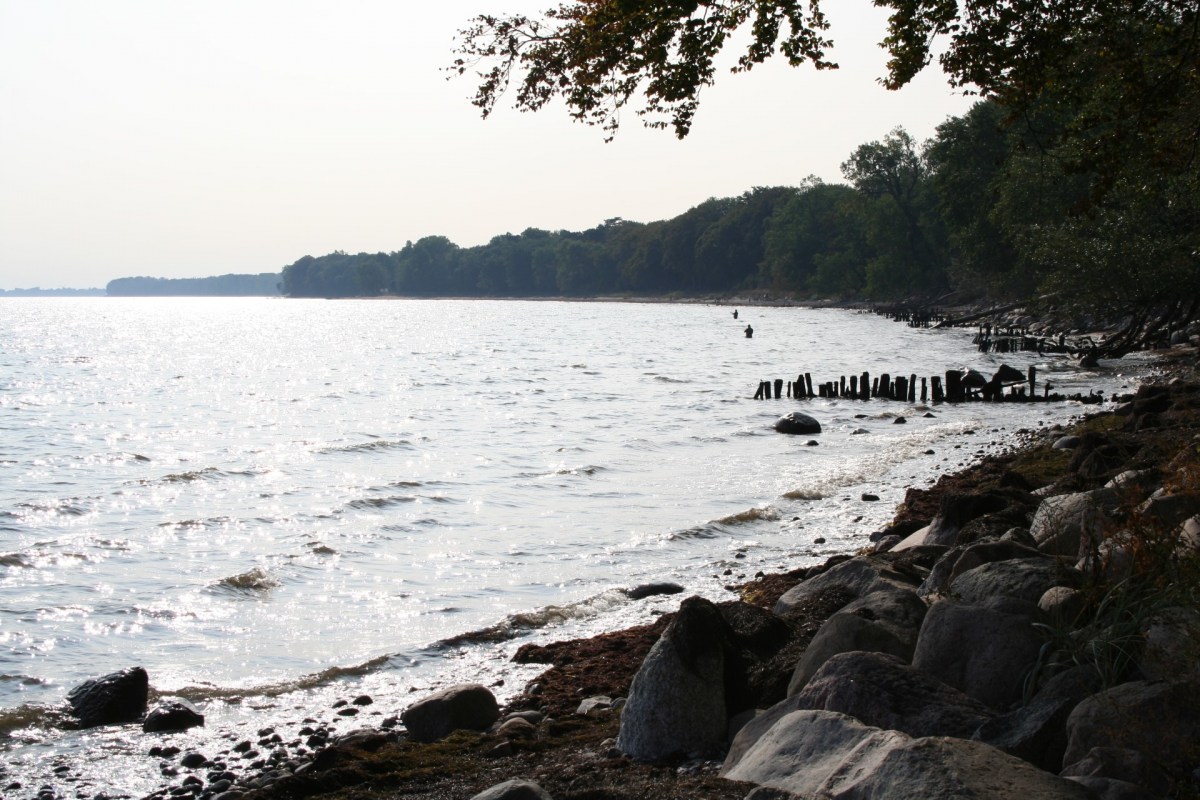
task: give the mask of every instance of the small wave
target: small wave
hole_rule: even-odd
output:
[[[51,728],[62,727],[68,718],[62,708],[37,704],[24,704],[16,707],[0,709],[0,737],[5,737],[13,731],[24,728],[33,727]]]
[[[411,495],[397,496],[371,498],[362,498],[345,503],[345,508],[356,510],[377,510],[393,506],[416,502],[419,497]]]
[[[263,568],[257,567],[246,572],[222,579],[213,585],[219,588],[230,589],[241,592],[263,592],[279,586],[279,581]]]
[[[760,521],[774,521],[780,518],[779,510],[770,506],[753,508],[716,520],[714,524],[725,525],[736,525]]]
[[[666,535],[665,539],[668,541],[685,541],[697,539],[711,539],[716,538],[721,534],[708,525],[703,525],[690,528],[673,531]]]
[[[531,611],[512,614],[494,625],[442,639],[430,647],[434,650],[456,648],[468,645],[496,643],[509,640],[529,632],[572,621],[596,616],[631,601],[627,589],[613,589],[565,606],[550,605]]]
[[[22,568],[31,568],[33,564],[26,555],[16,552],[0,554],[0,566]]]
[[[211,700],[218,700],[234,703],[253,698],[274,698],[294,692],[312,689],[335,683],[344,679],[364,676],[388,667],[392,662],[394,655],[383,655],[356,665],[331,667],[321,671],[291,680],[251,687],[192,686],[174,689],[168,692],[159,692],[151,688],[151,701],[164,696],[180,697],[194,703]]]
[[[184,528],[207,529],[223,527],[227,525],[231,522],[231,518],[226,516],[222,516],[202,520],[198,519],[166,522],[159,523],[158,527],[173,528]]]
[[[784,493],[783,497],[792,500],[800,500],[813,501],[827,498],[830,495],[820,489],[810,488],[799,488]]]
[[[159,482],[166,483],[187,483],[204,480],[213,480],[221,478],[224,473],[219,469],[215,467],[208,467],[203,469],[178,473],[174,473],[166,475],[159,479]],[[144,485],[152,481],[141,481]]]
[[[411,449],[412,443],[407,440],[381,440],[353,444],[321,448],[317,452],[321,454],[354,453],[366,453],[384,451],[396,449]]]
[[[560,466],[549,472],[543,473],[525,473],[520,476],[522,478],[542,479],[551,478],[559,476],[591,476],[601,472],[605,471],[606,467],[591,465],[572,466]]]
[[[92,510],[73,501],[63,501],[49,503],[22,503],[17,505],[18,512],[10,515],[16,519],[22,519],[34,514],[53,514],[71,517],[87,516]]]
[[[653,379],[657,382],[671,384],[685,384],[693,382],[688,379],[678,379],[667,376],[659,375],[655,375]]]

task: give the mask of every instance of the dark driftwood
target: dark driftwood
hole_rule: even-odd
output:
[[[947,319],[940,322],[933,326],[936,329],[947,327],[953,327],[963,325],[994,315],[1008,312],[1022,307],[1027,304],[1024,301],[1003,306],[996,307],[977,313],[951,319]]]

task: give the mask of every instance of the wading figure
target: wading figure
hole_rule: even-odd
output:
[[[753,334],[753,328],[749,325],[747,325],[744,332],[746,338],[752,338]]]

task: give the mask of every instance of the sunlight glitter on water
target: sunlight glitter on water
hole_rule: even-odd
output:
[[[677,605],[678,598],[630,602],[613,588],[672,579],[692,592],[722,598],[728,576],[795,567],[855,548],[889,518],[907,485],[919,485],[1017,431],[1080,412],[1079,406],[937,407],[931,420],[910,405],[809,400],[803,406],[825,424],[818,448],[772,432],[771,424],[796,401],[750,401],[758,380],[806,372],[833,379],[843,370],[928,374],[968,364],[990,373],[999,361],[971,352],[968,331],[919,331],[869,315],[795,309],[747,309],[735,326],[726,308],[697,305],[474,301],[89,300],[1,300],[0,333],[8,354],[0,373],[0,616],[0,674],[0,705],[16,738],[0,745],[0,761],[45,766],[64,753],[100,787],[122,774],[143,775],[136,759],[148,742],[27,728],[29,702],[53,705],[78,681],[135,664],[147,666],[155,690],[185,693],[204,705],[211,724],[195,741],[232,727],[324,712],[338,696],[369,689],[382,709],[398,710],[417,692],[458,678],[503,683],[516,692],[529,671],[505,663],[517,645],[637,624]],[[1120,375],[1079,376],[1044,357],[1015,353],[1008,362],[1022,370],[1031,363],[1067,390],[1119,387]],[[161,779],[152,770],[124,788],[133,794]],[[504,631],[498,643],[476,644],[471,631]],[[103,764],[78,757],[88,747],[102,748]],[[867,489],[883,498],[876,504],[858,500]],[[739,334],[748,318],[757,338]]]

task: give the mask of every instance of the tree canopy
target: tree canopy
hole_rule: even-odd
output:
[[[750,34],[733,70],[747,70],[777,54],[794,66],[809,64],[819,69],[837,68],[827,57],[832,32],[818,0],[578,0],[551,7],[539,15],[480,15],[461,31],[453,70],[479,79],[473,103],[488,116],[515,82],[515,107],[537,111],[553,98],[562,98],[573,118],[615,132],[629,107],[651,127],[671,127],[680,138],[691,131],[701,89],[715,82],[714,58],[739,30]],[[1087,93],[1100,82],[1106,85],[1118,116],[1141,115],[1138,124],[1170,116],[1180,93],[1196,90],[1197,8],[1192,0],[874,0],[875,5],[889,10],[888,33],[880,44],[890,56],[882,84],[898,90],[933,61],[935,43],[945,48],[936,60],[951,84],[1012,107],[1027,107],[1049,91]]]

